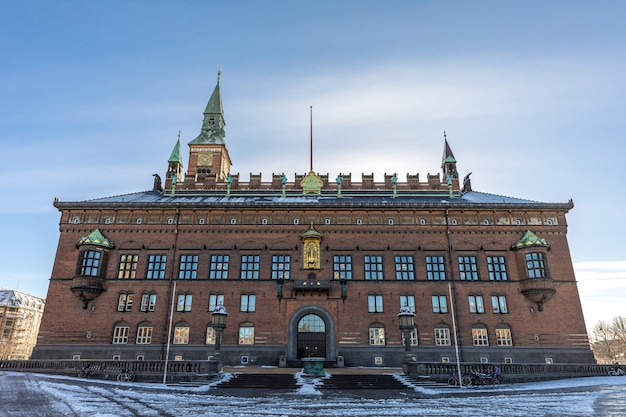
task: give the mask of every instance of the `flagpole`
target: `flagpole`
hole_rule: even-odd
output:
[[[313,172],[313,137],[312,118],[312,104],[310,107],[310,172]]]

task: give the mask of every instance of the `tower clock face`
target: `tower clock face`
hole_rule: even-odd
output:
[[[211,166],[213,162],[213,155],[209,153],[201,153],[198,155],[197,164],[199,166]]]

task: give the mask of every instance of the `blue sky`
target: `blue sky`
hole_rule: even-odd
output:
[[[373,173],[380,180],[384,173],[418,174],[439,173],[444,129],[456,157],[461,176],[471,172],[474,190],[550,202],[575,201],[569,216],[569,241],[588,327],[598,320],[626,314],[626,257],[622,243],[626,228],[622,215],[626,194],[622,190],[626,96],[626,3],[619,1],[471,1],[114,1],[25,1],[4,3],[0,15],[0,135],[4,156],[0,169],[0,231],[0,287],[16,288],[45,298],[57,244],[59,214],[52,205],[54,196],[68,202],[150,189],[154,172],[163,175],[179,130],[184,144],[199,134],[203,109],[214,87],[220,65],[228,144],[236,172],[246,179],[251,171],[269,179],[272,173],[285,172],[289,178],[308,170],[309,105],[313,105],[315,170],[335,177],[339,173]]]

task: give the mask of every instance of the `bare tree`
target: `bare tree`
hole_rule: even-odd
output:
[[[607,322],[600,320],[594,326],[592,330],[591,341],[592,349],[596,360],[600,363],[613,363],[614,354],[615,340],[613,335],[612,326]]]

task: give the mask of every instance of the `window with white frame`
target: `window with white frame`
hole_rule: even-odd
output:
[[[450,331],[449,326],[439,325],[434,328],[435,345],[440,346],[447,346],[451,345]]]
[[[227,279],[228,277],[229,255],[212,255],[211,258],[210,264],[209,279]]]
[[[372,294],[368,295],[368,311],[371,313],[379,313],[383,312],[383,296],[378,294]]]
[[[498,314],[504,314],[508,313],[507,303],[506,300],[506,296],[502,295],[493,295],[492,298],[492,305],[493,313]]]
[[[374,325],[369,328],[369,345],[385,345],[385,328],[380,325]]]
[[[259,255],[241,255],[241,266],[240,279],[259,279]]]
[[[415,276],[414,269],[414,261],[413,256],[407,255],[400,255],[395,257],[396,280],[414,280]]]
[[[366,280],[383,280],[383,257],[378,255],[365,255],[364,258],[364,275]]]
[[[241,302],[240,311],[245,312],[254,312],[255,310],[256,296],[255,294],[242,294],[241,297]]]
[[[290,255],[272,255],[272,279],[290,279]]]
[[[400,308],[404,307],[408,307],[411,311],[413,313],[415,313],[415,299],[414,295],[400,295]]]
[[[127,293],[120,293],[118,298],[118,302],[117,311],[123,312],[124,311],[130,311],[132,310],[133,300],[133,294],[134,293],[131,292]]]
[[[411,330],[410,335],[410,345],[413,346],[417,346],[418,344],[418,336],[417,329],[416,327]],[[402,344],[405,345],[405,332],[401,332]]]
[[[192,294],[179,294],[177,297],[176,311],[179,312],[187,312],[191,311],[192,305]]]
[[[474,326],[472,329],[472,335],[473,345],[476,346],[487,346],[489,345],[488,340],[488,335],[486,327],[485,327],[481,325],[479,326]]]
[[[427,280],[446,280],[445,267],[445,263],[444,256],[426,256],[426,260]]]
[[[446,313],[448,312],[446,296],[444,295],[433,295],[431,299],[432,299],[432,304],[433,312],[436,313]]]
[[[152,337],[153,333],[153,326],[150,324],[139,324],[137,331],[136,344],[151,344]]]
[[[134,254],[121,254],[120,256],[118,268],[118,279],[134,279],[136,276],[137,265],[138,259],[138,255]]]
[[[333,273],[334,279],[352,279],[352,262],[351,255],[334,255],[333,258]]]
[[[214,328],[210,326],[207,327],[206,338],[206,344],[215,344],[216,342],[216,333]]]
[[[213,293],[209,295],[209,312],[210,312],[214,311],[217,306],[220,305],[224,306],[224,294],[219,294]]]
[[[126,323],[118,323],[114,328],[113,336],[112,341],[113,344],[125,344],[128,342],[129,330],[129,325]]]
[[[472,280],[474,281],[479,279],[478,274],[478,267],[477,262],[475,256],[458,256],[459,272],[459,276],[460,280]]]
[[[165,275],[166,266],[167,260],[167,255],[161,254],[153,254],[148,256],[148,262],[146,276],[147,279],[164,279]]]
[[[243,325],[239,327],[239,345],[253,345],[254,343],[254,336],[255,330],[254,326],[247,324],[248,325]]]
[[[512,346],[512,338],[511,331],[509,327],[505,325],[498,325],[495,330],[496,336],[497,346]]]
[[[190,329],[188,325],[183,323],[178,323],[174,329],[173,344],[189,344],[189,331]]]
[[[506,264],[506,258],[503,256],[487,256],[487,264],[489,275],[489,279],[493,281],[504,280],[508,279]]]
[[[181,279],[197,279],[198,259],[198,255],[180,255],[179,273],[178,278]]]
[[[485,312],[484,307],[483,296],[481,295],[469,295],[468,297],[470,314],[471,313],[476,314],[482,314]]]
[[[155,310],[156,302],[156,294],[142,294],[141,302],[140,311],[145,312],[152,312]]]

